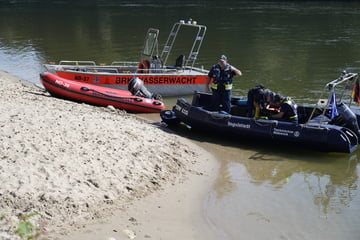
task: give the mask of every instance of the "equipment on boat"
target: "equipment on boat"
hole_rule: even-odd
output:
[[[166,108],[162,101],[152,98],[152,94],[146,90],[145,86],[140,86],[141,94],[134,95],[129,91],[122,90],[103,87],[90,84],[82,83],[65,79],[51,73],[45,72],[40,74],[41,82],[46,90],[52,95],[56,97],[72,100],[74,101],[87,103],[100,106],[107,106],[111,105],[116,108],[122,109],[130,112],[147,113],[157,113]],[[146,92],[146,96],[141,96],[144,92]]]
[[[200,91],[205,88],[208,71],[195,66],[206,31],[206,26],[197,24],[197,22],[190,20],[185,22],[181,20],[174,24],[160,55],[158,51],[158,42],[159,30],[152,28],[148,29],[139,61],[130,62],[128,61],[116,61],[109,65],[98,65],[93,61],[60,61],[59,64],[45,64],[44,66],[48,72],[54,73],[61,77],[71,80],[125,90],[132,78],[137,77],[142,80],[150,92],[156,92],[164,96],[176,96],[193,93],[195,91]],[[173,53],[174,48],[178,52],[184,50],[178,45],[176,40],[179,34],[186,34],[186,38],[193,41],[191,46],[178,56],[179,53]],[[188,55],[183,54],[188,50]],[[183,44],[184,48],[189,46]]]
[[[357,117],[353,111],[346,105],[343,103],[341,103],[337,105],[337,110],[339,115],[331,121],[330,120],[330,124],[334,124],[334,125],[346,127],[353,131],[358,137],[360,140],[360,131],[359,126],[360,122],[358,122]]]
[[[208,111],[206,107],[211,101],[211,94],[195,92],[191,104],[182,98],[178,99],[176,104],[172,110],[167,110],[161,111],[160,115],[163,121],[169,125],[173,125],[182,122],[187,125],[192,129],[196,129],[208,132],[210,131],[225,137],[233,136],[240,141],[244,139],[248,140],[251,139],[257,142],[274,143],[278,143],[329,152],[341,152],[350,153],[356,150],[359,143],[360,135],[359,127],[360,121],[360,113],[359,109],[351,106],[354,98],[350,97],[350,101],[348,105],[342,102],[347,90],[351,84],[358,81],[358,74],[345,72],[337,79],[327,84],[325,90],[330,92],[328,99],[320,99],[315,106],[299,105],[297,109],[299,121],[298,124],[278,120],[266,119],[256,119],[247,117],[247,109],[246,99],[233,97],[230,114],[226,113]],[[335,88],[341,84],[347,84],[339,95],[337,102],[335,95]]]
[[[150,93],[144,85],[143,81],[139,78],[137,77],[135,77],[130,80],[128,85],[128,89],[134,96],[138,96],[146,98],[152,98],[157,100],[161,100],[162,98],[160,94],[154,93],[155,94]]]

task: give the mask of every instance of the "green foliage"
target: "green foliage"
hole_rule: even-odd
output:
[[[38,214],[36,213],[32,213],[28,214],[21,214],[18,218],[19,222],[18,222],[17,226],[4,214],[0,215],[0,221],[4,222],[3,223],[1,223],[9,226],[8,228],[9,234],[17,235],[18,236],[23,240],[33,240],[40,239],[41,232],[40,229],[36,228],[33,223],[29,221],[30,218]],[[14,226],[16,229],[16,231],[12,230],[10,230],[14,228],[10,226]]]
[[[34,240],[39,238],[40,234],[40,230],[34,227],[34,225],[28,220],[32,217],[38,214],[36,213],[31,213],[29,214],[22,214],[19,218],[20,221],[17,228],[16,233],[17,234],[22,238],[20,239],[29,240]]]
[[[34,227],[32,223],[27,221],[25,222],[20,222],[18,226],[18,228],[16,232],[19,236],[23,238],[25,236],[31,235],[31,234],[33,231]]]

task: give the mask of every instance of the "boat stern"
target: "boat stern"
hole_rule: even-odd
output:
[[[163,122],[170,126],[176,125],[180,123],[180,119],[176,116],[176,113],[172,110],[163,110],[160,112],[160,116],[162,120],[162,122]]]
[[[358,145],[358,139],[357,134],[356,134],[351,130],[345,127],[340,127],[338,128],[330,129],[330,132],[329,132],[327,145],[328,151],[333,152],[338,152],[351,153],[355,151],[357,149]]]

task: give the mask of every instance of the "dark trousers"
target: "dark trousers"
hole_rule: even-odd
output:
[[[220,89],[222,90],[216,89],[212,89],[212,109],[216,111],[220,110],[230,113],[231,103],[231,97],[232,91],[230,90]],[[221,108],[220,106],[221,104]]]
[[[247,103],[248,111],[248,117],[254,117],[255,112],[254,111],[254,98],[255,97],[251,96],[248,95]]]

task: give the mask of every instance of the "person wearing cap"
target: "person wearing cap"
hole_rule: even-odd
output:
[[[220,110],[224,111],[228,113],[230,112],[231,104],[231,99],[233,76],[241,76],[242,72],[233,66],[228,63],[228,59],[225,55],[221,55],[218,63],[214,65],[209,72],[208,75],[206,87],[206,93],[212,91],[212,101],[211,105],[212,110]]]
[[[297,106],[295,102],[289,97],[285,97],[278,94],[277,93],[274,97],[274,103],[280,105],[279,113],[277,113],[273,115],[271,115],[271,119],[277,119],[281,121],[294,122],[292,123],[298,124]]]

